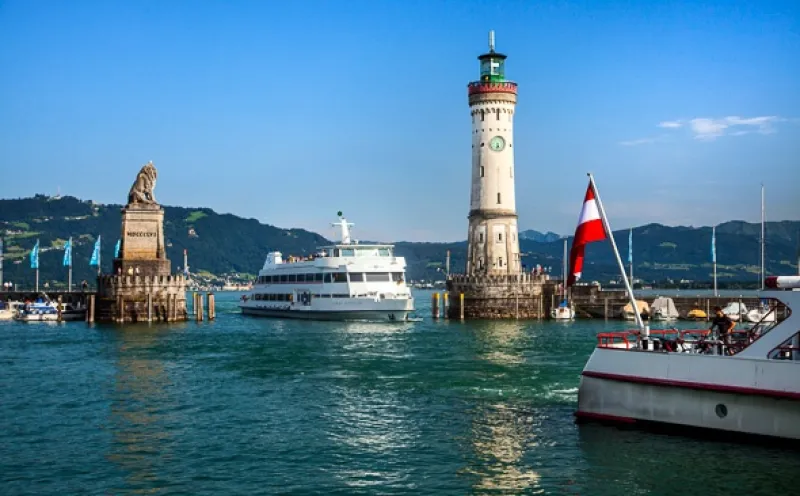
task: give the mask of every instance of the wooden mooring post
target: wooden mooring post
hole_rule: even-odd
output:
[[[460,320],[464,320],[465,316],[465,312],[464,301],[465,303],[464,293],[460,293],[459,296],[459,304],[460,302],[459,308]]]
[[[153,319],[153,304],[152,293],[148,293],[147,296],[147,321],[152,323]]]
[[[204,319],[204,299],[202,293],[197,293],[196,295],[197,299],[197,303],[195,308],[197,313],[196,317],[198,322],[202,322]]]
[[[208,314],[208,321],[215,320],[216,315],[215,310],[215,295],[209,292],[207,296]]]
[[[604,318],[607,320],[609,316],[609,304],[607,296],[604,300]]]
[[[94,294],[88,296],[87,304],[86,319],[87,323],[94,323],[95,319],[95,308],[96,298]]]
[[[439,319],[440,315],[439,302],[439,298],[440,296],[438,292],[434,292],[432,296],[432,315],[434,319]]]
[[[449,317],[449,293],[444,291],[443,296],[444,301],[443,308],[443,317],[446,319],[450,318]]]

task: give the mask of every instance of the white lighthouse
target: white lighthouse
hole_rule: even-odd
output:
[[[489,34],[489,51],[478,57],[480,64],[480,80],[468,83],[468,94],[472,125],[472,173],[466,273],[470,275],[508,275],[519,274],[521,270],[515,200],[513,119],[517,96],[517,85],[505,79],[504,66],[506,55],[495,52],[493,30]]]

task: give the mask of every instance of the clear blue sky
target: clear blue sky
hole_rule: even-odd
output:
[[[483,1],[212,2],[202,1],[0,1],[0,198],[57,192],[97,201],[122,203],[138,168],[151,159],[159,169],[157,200],[170,205],[205,206],[285,227],[303,227],[328,235],[338,209],[356,223],[356,237],[390,240],[457,240],[466,237],[471,149],[466,84],[478,76],[477,56],[486,50],[487,30],[496,29],[498,50],[509,55],[505,74],[520,85],[515,130],[517,205],[521,227],[572,233],[587,183],[585,172],[594,172],[614,228],[650,223],[708,225],[731,219],[759,219],[759,182],[767,184],[769,219],[800,219],[800,2],[796,1]]]

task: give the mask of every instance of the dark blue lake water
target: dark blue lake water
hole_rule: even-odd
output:
[[[576,426],[573,421],[580,372],[595,343],[595,332],[625,328],[622,322],[433,322],[428,313],[429,292],[417,291],[420,323],[392,324],[313,322],[246,318],[238,314],[236,294],[217,294],[218,321],[164,326],[88,327],[82,323],[57,324],[0,322],[0,494],[314,494],[510,494],[659,495],[796,494],[800,483],[800,453],[781,449],[706,441],[597,426]]]

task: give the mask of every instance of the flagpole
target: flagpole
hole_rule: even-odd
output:
[[[4,239],[0,238],[0,291],[2,291],[4,287],[3,284],[3,271],[4,251],[3,240]]]
[[[632,227],[629,232],[629,269],[630,275],[629,277],[631,285],[634,284],[633,260],[632,239]]]
[[[712,249],[713,261],[712,259],[713,265],[713,282],[714,296],[717,297],[718,295],[717,270],[716,246],[715,227],[714,225],[712,228]]]
[[[70,237],[69,240],[69,250],[70,250],[68,262],[69,262],[68,269],[68,292],[71,293],[72,291],[72,237]]]
[[[595,198],[597,204],[598,210],[618,264],[627,293],[628,293],[637,326],[643,331],[643,337],[649,337],[649,332],[645,327],[642,319],[629,281],[626,274],[625,268],[617,248],[612,231],[604,210],[600,196],[593,178],[592,174],[588,173],[591,185]]]
[[[101,274],[101,254],[102,252],[101,245],[98,250],[98,255],[97,272],[98,278]],[[98,242],[100,245],[102,244],[101,239],[101,235],[98,235]]]

